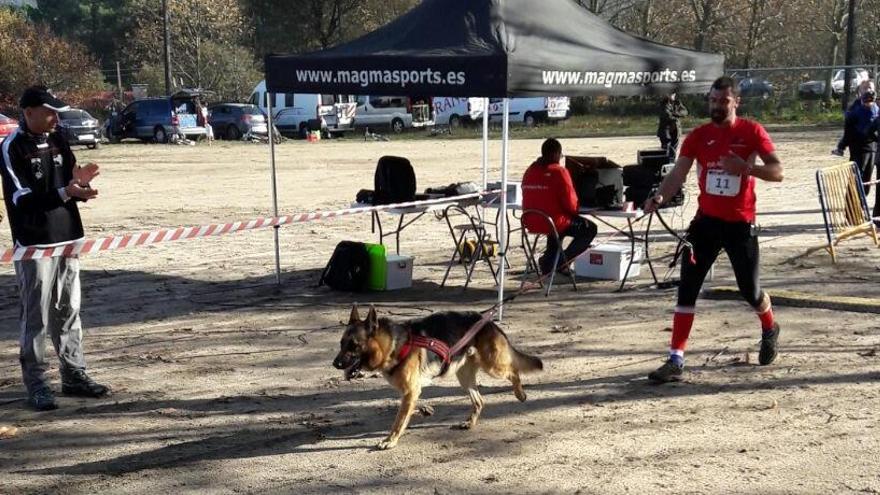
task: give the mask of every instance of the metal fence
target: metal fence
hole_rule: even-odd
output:
[[[740,89],[744,99],[769,99],[784,103],[797,101],[806,102],[816,101],[828,105],[841,107],[841,102],[845,89],[844,73],[847,68],[851,69],[850,78],[850,97],[854,99],[858,83],[867,78],[876,78],[878,73],[878,65],[861,65],[847,66],[830,66],[781,67],[763,68],[729,69],[725,72],[740,81]]]

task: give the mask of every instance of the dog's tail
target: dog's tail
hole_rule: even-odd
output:
[[[537,357],[521,352],[511,345],[510,346],[511,353],[513,360],[513,365],[516,370],[524,373],[543,370],[543,363],[541,359]]]

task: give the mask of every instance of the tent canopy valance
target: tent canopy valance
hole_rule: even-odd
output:
[[[274,93],[323,93],[346,94],[498,97],[554,95],[633,95],[678,92],[706,92],[712,81],[723,73],[723,56],[668,46],[624,33],[570,0],[424,0],[421,4],[386,26],[345,44],[325,50],[299,55],[269,55],[265,59],[267,90]]]

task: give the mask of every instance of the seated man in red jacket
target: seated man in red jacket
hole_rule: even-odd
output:
[[[522,180],[523,200],[523,209],[533,209],[542,211],[552,219],[560,238],[574,237],[564,252],[565,257],[569,262],[588,248],[598,230],[595,224],[578,215],[578,199],[569,173],[560,163],[562,156],[562,146],[556,139],[550,138],[543,143],[540,157],[527,169]],[[565,266],[552,267],[558,247],[552,236],[548,236],[546,250],[539,260],[541,273],[548,273],[554,268],[562,270]],[[534,215],[524,217],[524,225],[529,232],[547,234],[549,230],[546,220]]]

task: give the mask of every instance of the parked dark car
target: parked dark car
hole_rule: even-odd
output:
[[[6,116],[0,113],[0,143],[9,135],[14,132],[19,126],[17,120]]]
[[[181,91],[169,97],[147,98],[134,101],[118,113],[114,113],[108,121],[106,128],[106,136],[112,142],[117,142],[123,139],[132,138],[161,143],[169,142],[174,136],[184,135],[188,138],[203,138],[206,134],[206,128],[200,124],[197,115],[198,93],[187,91]]]
[[[752,78],[750,77],[739,80],[739,84],[740,96],[745,98],[758,97],[766,99],[772,96],[774,91],[773,84],[764,79]]]
[[[98,120],[85,111],[80,109],[72,108],[70,110],[59,112],[59,119],[58,130],[65,138],[70,145],[84,145],[91,149],[98,148],[101,137],[101,127]]]
[[[238,140],[249,133],[264,136],[268,136],[268,127],[266,117],[258,107],[252,104],[232,103],[221,103],[209,107],[209,122],[212,126],[215,137],[232,140]]]

